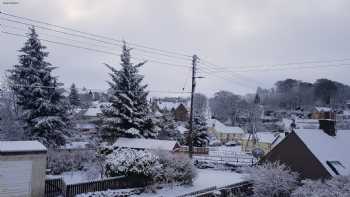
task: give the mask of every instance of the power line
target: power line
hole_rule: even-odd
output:
[[[51,86],[33,85],[21,85],[15,84],[17,85],[11,84],[10,87],[16,87],[21,88],[19,87],[28,88],[38,88],[55,89],[59,89],[63,88],[64,89],[68,89],[63,87],[57,86]],[[180,91],[176,91],[158,90],[146,90],[146,92],[161,93],[166,93],[183,94],[189,94],[192,92],[186,91],[188,92]],[[86,91],[99,92],[105,92],[108,90],[96,89],[78,88],[76,89],[81,90],[87,89],[86,90]],[[113,92],[120,93],[137,92],[143,92],[143,91],[119,90],[113,90]],[[1,92],[11,92],[9,91],[0,91]]]
[[[96,47],[98,47],[105,48],[106,46],[99,45],[91,43],[84,42],[79,40],[68,38],[54,35],[40,32],[40,35],[45,35],[53,37],[60,39],[62,39],[75,42],[84,44],[88,45],[92,45]],[[179,67],[185,67],[183,66],[185,65],[183,65],[172,63],[168,63],[165,61],[173,61],[168,59],[163,61],[159,60],[156,60],[152,59],[148,56],[147,56],[143,58],[145,58],[145,59],[151,59],[148,61],[150,61],[162,64],[173,65]],[[2,24],[0,24],[0,26],[7,28],[18,30],[23,30],[25,31],[26,29],[16,27]],[[114,50],[118,48],[108,48]],[[159,57],[153,57],[151,58],[155,58],[159,59]],[[85,50],[88,47],[84,47]],[[185,66],[186,68],[191,66]],[[16,33],[12,33],[10,34],[14,34]],[[141,59],[139,58],[139,60],[143,60]],[[81,46],[78,47],[81,48]],[[136,51],[135,51],[136,53],[138,52]],[[26,35],[21,35],[24,36]],[[136,59],[138,58],[133,58]]]
[[[45,39],[40,38],[39,40],[55,44],[72,47],[75,48],[82,49],[95,52],[112,55],[120,55],[120,54],[108,51],[97,49],[81,46],[67,43]],[[132,57],[132,59],[136,59],[138,60],[152,62],[175,67],[181,67],[190,68],[190,66],[180,64],[176,64],[162,61],[152,59],[146,58],[148,57],[143,58],[137,57]],[[24,37],[28,38],[28,36],[10,32],[4,31],[0,31],[3,33],[14,36],[20,37]]]
[[[42,26],[32,24],[14,20],[5,18],[0,18],[0,20],[6,21],[23,25],[36,28],[54,32],[64,34],[66,35],[80,38],[90,40],[101,43],[115,46],[119,46],[119,47],[123,46],[122,44],[114,42],[107,41],[90,37],[78,34],[71,33],[63,31],[57,30],[50,28]],[[180,57],[175,57],[170,55],[164,54],[160,54],[156,52],[153,52],[138,48],[134,48],[134,49],[144,53],[155,54],[165,56],[171,58],[177,59],[186,60],[190,61],[192,59]],[[129,44],[128,41],[127,43]]]
[[[315,64],[321,64],[335,62],[342,62],[350,60],[350,58],[344,58],[340,59],[322,60],[303,61],[299,62],[293,62],[277,64],[267,65],[261,65],[249,66],[229,67],[221,66],[217,64],[214,64],[206,60],[202,60],[202,61],[215,67],[216,72],[242,72],[260,70],[265,68],[262,67],[280,67],[296,65]]]
[[[122,44],[123,42],[124,41],[120,40],[109,37],[96,34],[82,31],[71,28],[53,24],[37,20],[32,19],[27,17],[18,16],[16,15],[3,12],[0,11],[0,14],[19,19],[30,21],[36,23],[43,24],[49,26],[58,28],[81,34],[87,35],[100,38],[107,40],[112,40],[114,41]],[[147,50],[157,51],[163,54],[163,55],[168,54],[185,57],[187,58],[191,58],[191,55],[186,54],[162,49],[160,49],[139,44],[130,42],[127,43],[129,44],[140,48],[149,49]]]

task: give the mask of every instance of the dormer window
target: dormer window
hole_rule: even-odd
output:
[[[332,170],[336,175],[340,175],[340,172],[344,170],[345,168],[345,166],[339,161],[326,161],[327,164]]]

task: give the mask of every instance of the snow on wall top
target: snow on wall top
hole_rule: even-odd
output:
[[[41,151],[45,151],[47,150],[45,146],[38,141],[0,141],[0,152],[24,152]]]
[[[165,140],[150,139],[138,138],[120,138],[112,145],[115,147],[131,148],[140,149],[160,150],[173,151],[176,147],[177,143],[178,145],[177,141]]]
[[[315,107],[315,109],[319,112],[330,112],[331,110],[331,108],[327,107]]]
[[[296,129],[295,132],[308,148],[327,170],[331,175],[335,176],[335,173],[327,163],[327,161],[332,162],[340,162],[341,165],[333,165],[336,169],[341,175],[346,175],[350,174],[350,158],[348,152],[350,148],[350,130],[338,130],[336,136],[330,136],[322,130],[318,129]]]
[[[219,133],[235,133],[242,134],[245,132],[240,127],[228,126],[225,125],[219,121],[215,119],[210,119],[206,121],[208,126],[213,128]]]

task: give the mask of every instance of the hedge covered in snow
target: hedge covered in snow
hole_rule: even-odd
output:
[[[292,193],[292,197],[331,197],[329,196],[336,197],[349,197],[350,195],[350,175],[346,176],[338,176],[331,179],[323,182],[319,180],[307,180],[303,181],[303,186],[302,186],[298,188]]]
[[[135,177],[141,179],[150,183],[171,183],[188,184],[192,183],[192,179],[196,176],[196,172],[191,160],[184,156],[179,156],[173,155],[167,152],[153,152],[145,150],[139,150],[124,148],[118,148],[120,149],[113,150],[113,152],[107,155],[106,160],[106,175],[109,177],[124,175],[131,177]]]
[[[286,196],[290,195],[293,190],[298,186],[298,174],[292,171],[286,166],[277,162],[272,163],[266,163],[261,165],[250,167],[244,168],[242,169],[244,173],[247,173],[246,179],[253,182],[253,186],[254,196],[259,197],[269,197],[282,196]]]

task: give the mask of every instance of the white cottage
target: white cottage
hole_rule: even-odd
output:
[[[36,141],[0,141],[0,197],[44,197],[45,181],[46,161],[46,157],[47,149],[40,142]]]

